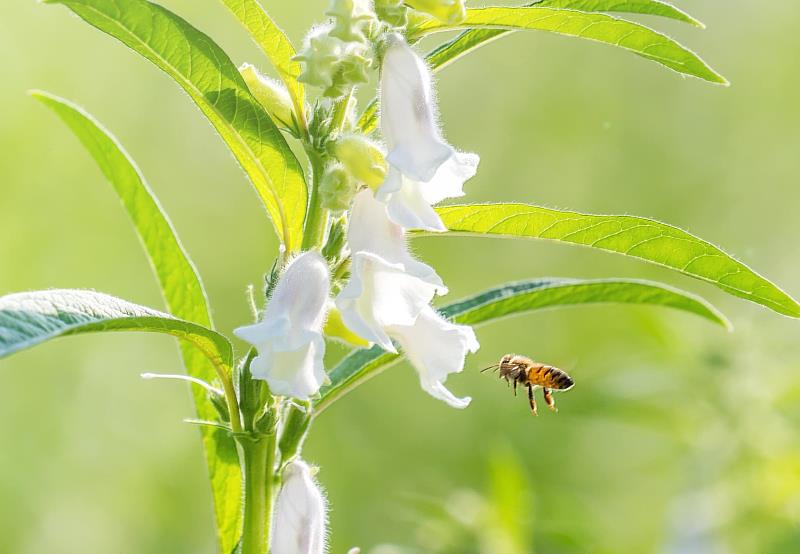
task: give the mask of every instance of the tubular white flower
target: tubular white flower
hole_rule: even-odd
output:
[[[420,314],[411,326],[393,326],[386,330],[401,346],[406,356],[418,372],[422,388],[434,397],[444,401],[453,407],[462,409],[468,407],[471,397],[457,398],[443,385],[449,374],[462,372],[464,365],[464,359],[468,352],[475,353],[480,346],[471,327],[452,323],[444,319],[432,308],[428,306]]]
[[[258,352],[251,365],[252,378],[266,380],[274,394],[293,397],[302,400],[307,400],[317,392],[326,379],[323,363],[325,344],[322,333],[330,287],[328,266],[322,257],[314,252],[306,252],[292,260],[279,280],[269,301],[262,320],[255,324],[238,328],[233,333],[257,348]]]
[[[478,155],[458,152],[442,138],[436,123],[436,111],[431,84],[430,72],[422,60],[400,36],[392,38],[384,57],[381,80],[381,129],[389,151],[386,159],[392,167],[385,182],[379,190],[379,198],[390,206],[389,214],[393,221],[405,227],[442,231],[446,229],[430,206],[446,198],[463,196],[463,183],[475,175],[479,161]]]
[[[283,484],[277,497],[274,514],[270,548],[271,554],[323,554],[325,549],[326,503],[322,492],[314,480],[309,467],[305,462],[298,460],[289,463],[283,471]]]
[[[427,306],[436,294],[444,294],[448,291],[441,279],[431,267],[414,259],[408,251],[403,229],[388,219],[385,205],[375,199],[368,189],[355,196],[348,233],[348,242],[353,253],[351,279],[335,300],[346,326],[364,339],[378,344],[387,351],[397,352],[385,328],[394,325],[412,325],[421,311]]]

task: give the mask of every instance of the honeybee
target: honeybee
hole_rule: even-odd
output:
[[[571,389],[574,385],[573,379],[563,370],[547,365],[536,362],[526,357],[513,354],[507,354],[497,363],[485,368],[480,372],[490,370],[499,372],[499,377],[506,380],[509,384],[513,383],[514,393],[516,397],[518,384],[527,387],[530,407],[533,416],[537,415],[537,407],[533,392],[537,388],[542,387],[545,402],[552,411],[557,411],[552,393],[554,390],[563,391]]]

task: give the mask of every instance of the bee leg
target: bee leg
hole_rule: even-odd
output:
[[[513,384],[514,396],[517,396],[517,389],[518,381],[515,379],[514,378]]]
[[[534,391],[532,385],[527,385],[529,402],[532,414],[532,415],[537,416],[537,408],[536,401],[534,395]]]
[[[552,393],[551,389],[547,388],[544,388],[543,391],[545,401],[550,410],[556,412],[558,411],[555,406],[555,402]]]

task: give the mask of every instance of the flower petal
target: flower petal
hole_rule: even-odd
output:
[[[471,400],[469,397],[457,398],[443,385],[449,374],[461,372],[464,366],[464,360],[467,353],[478,351],[479,344],[471,327],[452,323],[446,320],[430,307],[425,307],[413,325],[407,326],[396,325],[386,330],[401,346],[405,354],[419,374],[421,386],[426,392],[456,408],[465,408]]]
[[[453,155],[453,148],[442,139],[436,124],[435,107],[431,85],[430,72],[422,60],[398,34],[391,43],[384,56],[381,78],[381,129],[389,149],[387,161],[408,176],[419,181],[428,181],[434,176],[438,167]]]
[[[269,551],[273,554],[323,554],[325,550],[325,532],[327,520],[327,508],[324,495],[312,476],[309,466],[301,460],[296,460],[289,463],[283,471],[283,483],[276,500]]]

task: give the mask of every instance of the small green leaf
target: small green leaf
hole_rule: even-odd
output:
[[[44,0],[48,3],[64,4],[88,23],[119,40],[163,70],[185,90],[216,129],[250,178],[272,219],[278,234],[291,252],[300,246],[307,199],[306,185],[300,165],[282,135],[263,108],[252,96],[238,70],[226,54],[213,40],[167,9],[145,0]]]
[[[197,272],[179,240],[173,227],[136,165],[116,139],[93,118],[79,107],[65,100],[44,92],[34,91],[32,95],[54,111],[70,128],[92,156],[120,198],[137,231],[159,282],[161,290],[170,312],[175,316],[213,329],[206,293]],[[215,505],[215,512],[222,552],[230,552],[238,539],[241,517],[241,511],[238,500],[241,490],[241,474],[237,461],[236,445],[230,435],[206,427],[201,430]],[[215,368],[202,352],[185,341],[180,345],[187,374],[210,383],[216,376]],[[212,421],[218,413],[203,389],[191,388],[198,418]]]
[[[415,40],[432,33],[463,28],[491,29],[512,31],[521,30],[540,30],[592,40],[620,47],[683,74],[694,76],[716,84],[728,84],[726,80],[712,69],[695,54],[668,37],[642,25],[600,13],[588,13],[567,9],[536,7],[495,7],[468,9],[466,20],[457,25],[447,25],[430,17],[418,23],[415,28],[409,31],[409,40]]]
[[[600,280],[578,280],[549,278],[506,284],[444,307],[440,311],[446,317],[457,323],[476,326],[507,317],[549,308],[589,304],[614,303],[662,306],[692,313],[730,329],[730,324],[726,318],[706,301],[694,295],[660,284],[646,281],[614,279]],[[402,358],[399,354],[389,353],[376,346],[366,349],[355,350],[342,360],[330,373],[331,384],[322,389],[320,398],[315,404],[315,413],[319,413],[337,399]]]
[[[276,69],[286,86],[294,105],[294,109],[297,116],[304,119],[305,103],[305,94],[303,85],[297,79],[302,69],[300,63],[291,59],[297,54],[291,42],[257,0],[222,0],[223,2],[246,29]]]
[[[231,344],[224,336],[203,326],[176,318],[168,314],[132,303],[109,295],[88,290],[53,290],[18,293],[0,297],[0,357],[4,357],[58,337],[95,332],[124,331],[136,331],[168,334],[189,342],[198,348],[221,370],[230,371],[233,359]]]
[[[643,217],[591,215],[551,209],[525,204],[488,204],[458,205],[441,207],[436,209],[451,234],[518,237],[554,240],[572,243],[624,254],[676,270],[687,275],[712,283],[729,294],[760,304],[778,313],[792,317],[800,317],[800,304],[781,289],[743,264],[713,245],[678,228]]]

